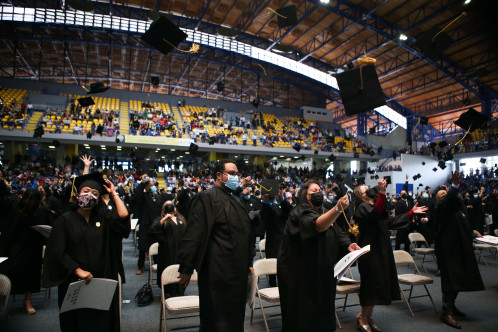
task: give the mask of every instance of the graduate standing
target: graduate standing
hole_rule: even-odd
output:
[[[111,182],[103,179],[98,173],[77,177],[73,183],[77,189],[76,204],[73,208],[59,217],[56,221],[47,244],[42,281],[43,287],[52,287],[58,285],[58,301],[60,309],[70,283],[80,280],[85,280],[88,284],[94,277],[118,280],[119,271],[122,270],[121,252],[117,252],[115,245],[118,240],[127,236],[130,231],[129,220],[120,217],[128,213]],[[79,309],[66,312],[59,315],[61,331],[120,331],[118,288],[116,290],[109,310]],[[109,193],[116,207],[117,213],[101,208],[100,196],[105,191]]]
[[[291,212],[286,224],[277,262],[278,282],[282,315],[282,332],[294,331],[298,332],[305,331],[315,332],[326,331],[334,331],[336,327],[334,311],[336,288],[336,280],[334,276],[334,264],[348,251],[360,249],[355,243],[352,244],[335,223],[342,210],[347,208],[349,204],[348,196],[342,197],[334,208],[323,214],[323,196],[319,184],[314,181],[308,181],[302,187],[299,192],[297,205]]]
[[[473,238],[473,231],[463,203],[458,197],[458,187],[460,183],[460,177],[458,172],[452,172],[452,184],[449,190],[442,186],[435,188],[435,206],[430,218],[434,224],[435,231],[434,238],[436,256],[441,275],[441,280],[443,311],[441,318],[442,322],[452,327],[460,329],[462,325],[454,319],[454,315],[465,318],[465,314],[455,307],[455,301],[459,292],[484,290],[484,286],[475,257],[472,244]]]
[[[149,229],[149,233],[159,244],[157,262],[158,266],[157,273],[157,284],[161,286],[161,278],[163,270],[169,265],[178,264],[178,250],[186,225],[186,220],[175,208],[173,201],[166,201],[162,208],[161,216],[155,219],[154,222]],[[184,289],[183,285],[177,284],[169,284],[164,287],[166,297],[175,296],[180,296],[184,294]]]
[[[372,246],[370,252],[358,259],[358,266],[361,278],[360,295],[361,313],[357,315],[358,329],[363,332],[372,331],[381,331],[375,323],[372,316],[375,305],[390,305],[392,300],[400,300],[400,294],[396,268],[389,233],[389,229],[401,229],[409,227],[411,217],[415,214],[419,214],[427,212],[427,207],[420,207],[416,204],[409,212],[395,216],[394,218],[390,217],[385,209],[386,192],[387,182],[384,178],[378,180],[378,191],[365,185],[357,187],[354,192],[355,200],[354,220],[359,225],[359,234],[357,238],[358,245],[362,247],[368,245]]]
[[[232,161],[224,160],[216,163],[213,174],[216,178],[215,186],[207,191],[203,191],[194,197],[187,222],[187,226],[180,247],[180,283],[187,287],[194,269],[198,271],[198,284],[200,303],[200,309],[201,331],[226,331],[235,332],[244,330],[245,307],[247,292],[248,274],[252,269],[253,248],[250,239],[250,221],[246,209],[233,193],[239,185],[238,169]]]

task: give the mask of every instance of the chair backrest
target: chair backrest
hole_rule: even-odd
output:
[[[157,242],[155,243],[154,243],[150,246],[149,251],[149,257],[156,255],[158,255],[158,251],[159,243]]]
[[[11,283],[8,277],[2,274],[0,274],[0,312],[6,312],[7,308],[8,300],[10,295],[11,289]]]
[[[409,264],[413,264],[415,265],[413,258],[409,253],[403,250],[394,250],[393,252],[394,256],[395,264],[405,264],[403,263]]]
[[[268,259],[261,259],[254,262],[253,266],[255,274],[257,277],[267,275],[273,275],[277,274],[277,259],[275,258],[270,258]]]
[[[179,264],[173,264],[175,265],[170,265],[164,269],[161,275],[161,281],[162,285],[165,285],[177,283],[179,282],[178,276],[179,278]],[[190,280],[192,282],[197,282],[198,278],[197,272],[195,269]]]
[[[259,248],[260,252],[265,251],[266,243],[266,239],[261,239],[259,242]]]
[[[415,242],[422,242],[427,243],[425,237],[420,233],[410,233],[409,235],[408,233],[408,237],[410,241],[410,242],[414,243]]]

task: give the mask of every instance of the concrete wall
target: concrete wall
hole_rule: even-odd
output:
[[[398,126],[397,128],[392,131],[389,135],[385,136],[367,135],[367,141],[373,143],[374,145],[381,146],[385,149],[398,150],[406,147],[406,130]]]

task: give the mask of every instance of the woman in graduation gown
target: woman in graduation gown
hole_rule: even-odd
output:
[[[458,187],[460,183],[460,177],[458,172],[453,172],[452,177],[452,184],[449,190],[442,186],[437,187],[435,191],[435,206],[429,217],[434,225],[434,234],[435,252],[441,275],[441,282],[443,309],[441,320],[446,324],[455,328],[461,328],[460,323],[455,320],[454,315],[465,318],[465,314],[455,307],[455,301],[459,292],[485,290],[476,260],[472,243],[473,239],[473,230],[467,216],[467,212],[462,200],[458,199]]]
[[[390,305],[392,300],[400,300],[399,288],[393,252],[390,241],[389,230],[407,228],[410,224],[411,217],[415,214],[426,213],[428,207],[418,207],[418,203],[408,212],[390,218],[385,208],[387,180],[381,178],[378,182],[378,191],[365,185],[357,187],[354,192],[355,200],[354,220],[359,225],[359,233],[357,237],[357,244],[362,247],[367,245],[371,246],[370,252],[359,258],[358,265],[361,278],[360,292],[359,296],[362,308],[361,313],[357,315],[358,327],[361,331],[380,331],[380,329],[374,322],[372,316],[374,305]]]
[[[12,282],[12,293],[15,294],[23,293],[25,296],[23,304],[24,310],[31,315],[37,313],[31,304],[31,294],[40,291],[42,262],[42,248],[45,243],[45,239],[42,234],[32,228],[33,226],[44,225],[49,225],[50,221],[48,211],[42,207],[42,193],[37,190],[31,189],[27,189],[23,194],[17,206],[12,206],[12,213],[10,216],[10,221],[2,231],[0,237],[0,256],[9,257],[6,261],[0,264],[0,273],[6,274]],[[8,213],[8,208],[1,213]],[[5,186],[2,180],[0,185]]]
[[[167,266],[179,263],[178,256],[178,248],[182,237],[186,227],[186,220],[176,209],[172,201],[166,201],[162,208],[161,216],[155,219],[153,224],[149,227],[149,233],[159,244],[157,265],[158,263],[157,276],[157,284],[161,286],[161,276],[163,271]],[[168,297],[184,295],[184,289],[183,285],[177,283],[164,286],[165,295]]]
[[[70,283],[80,280],[85,280],[88,284],[93,277],[117,280],[119,272],[122,268],[121,253],[116,250],[115,243],[130,234],[129,221],[121,216],[127,215],[126,207],[114,190],[114,185],[108,180],[104,181],[99,174],[94,173],[76,178],[74,184],[77,189],[76,199],[77,204],[69,211],[60,216],[56,221],[47,244],[42,281],[42,285],[46,287],[58,286],[58,300],[60,309]],[[120,331],[119,302],[117,287],[109,310],[81,309],[68,311],[59,315],[61,331]],[[113,213],[109,208],[102,208],[100,195],[105,191],[110,194],[118,213]]]
[[[335,330],[334,308],[336,288],[336,280],[334,276],[334,264],[348,251],[360,249],[355,243],[351,244],[349,238],[345,236],[335,222],[344,209],[348,207],[349,203],[348,196],[342,197],[336,206],[327,212],[322,214],[323,195],[319,184],[314,181],[308,181],[301,188],[298,197],[298,203],[291,212],[286,224],[277,262],[278,282],[282,314],[282,331],[311,331],[315,332]]]

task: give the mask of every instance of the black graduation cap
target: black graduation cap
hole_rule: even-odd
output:
[[[422,162],[422,165],[425,166],[427,164],[424,162]]]
[[[418,178],[418,177],[419,176],[415,175],[412,177],[415,182]]]
[[[79,104],[83,107],[87,107],[95,104],[94,100],[90,97],[83,97],[78,99]]]
[[[437,145],[437,143],[435,142],[431,142],[430,144],[430,148],[434,149]]]
[[[303,155],[301,155],[300,159],[303,161],[307,158]]]
[[[274,48],[274,49],[284,53],[290,53],[299,49],[299,47],[294,45],[285,44],[281,43],[278,43]]]
[[[375,179],[375,176],[373,174],[371,177],[370,175],[370,179]]]
[[[446,141],[442,141],[438,143],[438,145],[440,148],[444,148],[444,147],[448,146],[448,143]]]
[[[375,175],[374,177],[376,180],[379,179],[379,175]]]
[[[337,74],[336,77],[345,111],[347,115],[352,115],[365,112],[386,104],[386,101],[376,73],[374,65],[364,65],[354,69]],[[362,83],[361,76],[363,79],[363,86]]]
[[[432,169],[435,173],[437,170],[437,168],[435,167]]]
[[[272,179],[263,179],[259,185],[261,188],[261,195],[268,194],[271,196],[277,196],[279,191],[279,184],[278,180]]]
[[[328,157],[329,161],[333,162],[331,161],[333,161],[337,158],[336,157],[334,154],[332,154]]]
[[[453,40],[448,34],[444,32],[440,26],[434,26],[420,36],[415,44],[418,47],[422,50],[422,52],[430,58],[436,58],[440,56],[453,42]]]
[[[368,166],[367,172],[370,174],[375,174],[375,170],[374,170],[369,167]]]
[[[193,143],[191,143],[188,150],[190,152],[188,153],[195,154],[197,152],[199,147],[197,147],[199,146]]]
[[[314,154],[317,155],[318,155],[319,151],[318,150],[314,150]]]
[[[419,183],[418,187],[423,187],[423,184],[421,183]]]
[[[481,157],[479,161],[481,161],[479,162],[483,164],[486,163],[486,159],[482,158]]]
[[[472,108],[469,109],[469,110],[461,114],[458,120],[454,122],[458,126],[470,132],[472,132],[480,128],[484,127],[488,119],[488,117],[479,112]]]
[[[421,115],[419,124],[422,125],[427,125],[428,123],[428,117],[422,116]]]
[[[94,10],[94,3],[91,1],[68,0],[67,0],[66,0],[66,4],[69,9],[76,11],[76,10],[88,12],[93,12]]]
[[[257,108],[259,107],[260,101],[260,97],[255,97],[253,101],[252,102],[253,106]]]
[[[209,140],[209,145],[214,145],[216,142],[216,138],[215,137],[211,137]]]
[[[354,153],[353,159],[354,158],[359,158],[359,153]]]
[[[447,166],[446,165],[444,161],[439,161],[438,166],[442,169],[444,170]]]
[[[453,155],[449,149],[447,152],[446,150],[443,156],[444,161],[448,161],[453,160]]]
[[[387,184],[391,184],[391,176],[385,176],[384,178],[387,182]]]
[[[374,156],[375,155],[375,151],[371,150],[369,152],[370,156]]]
[[[217,34],[228,37],[234,37],[238,36],[241,32],[242,31],[238,30],[221,26],[217,28]]]
[[[155,76],[152,76],[151,79],[151,84],[156,86],[159,85],[159,81],[160,81],[159,77]]]
[[[166,55],[175,48],[183,41],[189,36],[164,16],[160,16],[156,21],[151,24],[149,28],[141,37],[141,39],[162,53]]]
[[[425,188],[426,191],[430,189],[429,185],[428,187],[427,185]]]
[[[88,93],[86,94],[92,94],[101,93],[106,91],[111,87],[105,87],[103,83],[101,82],[97,82],[95,83],[91,83],[90,86],[90,90],[86,92]]]
[[[276,12],[277,12],[278,24],[279,28],[285,28],[289,26],[295,25],[297,22],[297,9],[296,5],[290,5],[288,6],[279,8]]]
[[[301,147],[300,143],[296,143],[293,145],[293,149],[298,152],[300,152],[301,148]]]
[[[105,183],[104,178],[103,180],[102,174],[98,173],[92,173],[84,175],[74,178],[73,187],[73,191],[75,194],[80,192],[80,190],[84,187],[89,187],[97,190],[101,193],[103,193],[105,189],[104,187]]]

